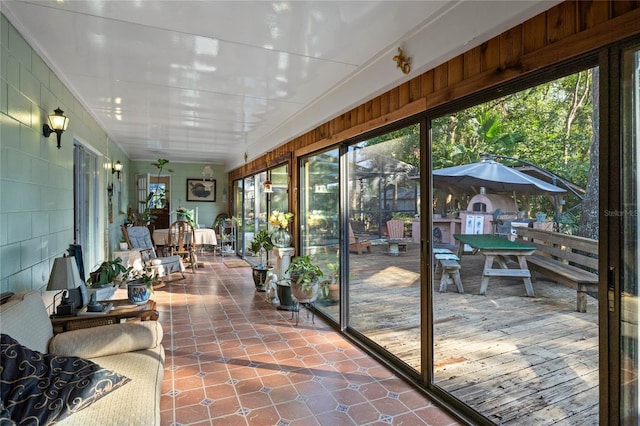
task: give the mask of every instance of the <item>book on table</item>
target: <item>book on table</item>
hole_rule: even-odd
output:
[[[78,316],[104,315],[105,315],[112,311],[113,307],[113,303],[109,302],[105,303],[100,303],[101,307],[102,305],[102,310],[98,311],[89,311],[87,307],[87,306],[82,307],[77,313]]]

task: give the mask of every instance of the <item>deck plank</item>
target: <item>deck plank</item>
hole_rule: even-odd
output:
[[[435,384],[498,424],[577,425],[598,424],[598,340],[597,301],[588,296],[587,313],[575,312],[575,291],[562,285],[541,279],[534,283],[536,297],[527,297],[521,277],[492,276],[486,295],[479,295],[484,257],[480,255],[464,255],[460,261],[460,270],[465,293],[460,295],[451,285],[446,293],[439,293],[440,274],[433,277],[434,359]],[[420,372],[420,296],[419,263],[412,253],[418,253],[418,248],[411,247],[398,258],[377,253],[375,245],[370,255],[351,255],[350,283],[351,321],[350,325]],[[338,305],[320,307],[337,318]]]

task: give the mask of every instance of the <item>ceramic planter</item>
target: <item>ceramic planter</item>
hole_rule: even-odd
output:
[[[149,299],[151,295],[151,290],[144,281],[137,280],[133,281],[127,282],[127,293],[129,301],[137,305],[141,305],[146,304]]]

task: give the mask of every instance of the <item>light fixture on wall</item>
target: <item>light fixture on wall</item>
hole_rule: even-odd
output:
[[[120,161],[116,161],[116,162],[112,167],[112,174],[117,173],[117,179],[120,180],[121,178],[121,172],[123,169],[123,165]]]
[[[272,182],[268,179],[264,181],[263,184],[264,193],[273,193],[273,186]]]
[[[203,168],[202,172],[203,178],[203,185],[207,191],[210,191],[214,184],[213,176],[213,172],[212,167],[208,165]],[[211,180],[206,180],[206,175],[210,175],[209,176]]]
[[[61,137],[62,133],[66,130],[69,123],[68,117],[64,116],[64,112],[59,108],[54,109],[54,114],[49,115],[48,118],[49,124],[43,124],[43,135],[48,138],[51,134],[55,132],[57,136],[57,148],[60,149],[61,147]]]

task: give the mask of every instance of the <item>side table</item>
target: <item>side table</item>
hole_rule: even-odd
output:
[[[138,321],[153,320],[157,320],[160,314],[156,310],[156,302],[150,299],[145,305],[137,305],[133,304],[127,299],[119,299],[108,301],[114,305],[112,311],[106,314],[102,314],[79,316],[55,317],[51,319],[54,334],[72,330],[88,328],[134,320]]]

